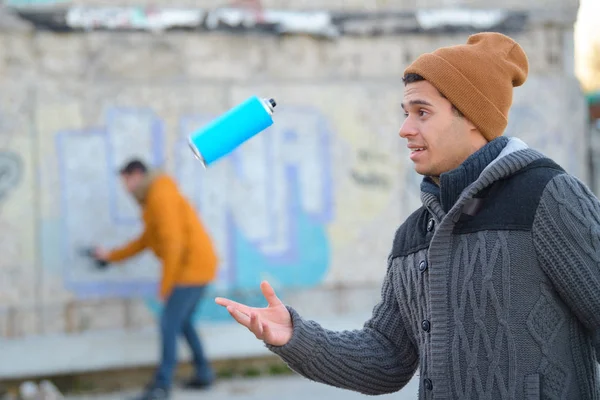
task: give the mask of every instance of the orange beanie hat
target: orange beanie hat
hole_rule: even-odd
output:
[[[528,74],[528,59],[522,47],[509,37],[499,33],[484,32],[469,36],[466,44],[440,48],[431,53],[423,54],[407,67],[404,74],[415,73],[421,76],[435,87],[467,118],[476,126],[488,141],[502,135],[508,123],[508,113],[512,104],[513,88],[524,84]]]

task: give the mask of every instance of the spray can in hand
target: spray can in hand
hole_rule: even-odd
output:
[[[104,269],[108,267],[108,262],[100,259],[96,258],[94,250],[92,247],[84,247],[79,249],[78,253],[82,256],[86,257],[92,260],[94,263],[97,269]]]
[[[202,163],[206,167],[230,153],[247,140],[266,129],[273,124],[272,114],[276,103],[274,99],[262,99],[252,96],[189,136],[189,144],[194,154]]]

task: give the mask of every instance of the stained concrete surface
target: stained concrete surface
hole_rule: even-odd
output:
[[[219,381],[214,387],[207,391],[189,391],[179,390],[173,393],[172,400],[261,400],[275,399],[280,400],[302,400],[310,398],[316,400],[352,400],[372,397],[310,381],[300,376],[293,376],[237,379]],[[378,399],[413,400],[417,398],[418,386],[418,378],[416,374],[409,384],[399,392],[387,395],[377,396]],[[129,399],[138,394],[138,392],[121,392],[112,394],[68,397],[67,400],[124,400]]]

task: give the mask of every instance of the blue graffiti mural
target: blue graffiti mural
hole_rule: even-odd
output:
[[[105,126],[78,131],[63,131],[56,134],[56,147],[59,166],[61,216],[62,230],[61,234],[64,265],[63,276],[67,288],[80,298],[113,296],[118,297],[148,295],[155,292],[156,282],[150,274],[132,279],[123,279],[118,273],[108,279],[97,271],[81,267],[87,263],[78,253],[78,247],[100,242],[106,237],[115,237],[124,241],[134,236],[141,228],[138,209],[119,184],[117,171],[122,162],[129,157],[142,157],[154,165],[160,165],[163,161],[163,128],[157,116],[149,109],[120,108],[107,110]],[[150,261],[147,255],[142,258],[142,263]]]
[[[208,299],[215,294],[227,295],[252,304],[261,304],[263,298],[258,291],[259,282],[267,278],[278,290],[296,287],[311,287],[322,281],[330,261],[330,250],[326,229],[333,216],[333,205],[330,151],[331,132],[325,119],[317,110],[298,108],[282,109],[278,114],[280,121],[217,164],[205,171],[193,157],[187,145],[187,135],[208,121],[212,116],[181,117],[179,140],[174,149],[174,174],[186,196],[194,203],[201,217],[215,240],[221,260],[219,276]],[[117,242],[127,240],[138,234],[140,229],[139,211],[117,182],[116,168],[127,158],[137,156],[161,166],[165,159],[165,126],[153,111],[146,109],[113,108],[107,111],[105,126],[83,131],[59,132],[56,138],[57,152],[60,163],[61,203],[63,222],[63,251],[66,267],[63,273],[66,286],[78,297],[148,297],[147,305],[158,313],[161,305],[154,298],[156,287],[156,261],[145,255],[134,259],[126,275],[117,272],[112,275],[82,269],[83,260],[77,258],[76,247],[80,242],[97,243],[103,235],[109,235]],[[216,320],[226,317],[225,312],[208,301],[202,307],[198,318]],[[148,264],[155,265],[155,276],[138,272],[148,270]]]
[[[283,107],[279,110],[277,123],[252,141],[233,152],[227,160],[204,172],[190,156],[186,143],[182,142],[179,148],[177,173],[180,181],[194,182],[188,189],[202,215],[209,220],[209,227],[215,228],[215,235],[224,234],[222,254],[228,255],[222,264],[220,280],[236,300],[256,305],[264,302],[258,290],[259,282],[266,278],[277,288],[280,295],[286,288],[315,286],[323,279],[330,261],[330,250],[325,226],[333,217],[333,205],[330,151],[331,132],[325,119],[317,110],[306,108],[287,109]],[[196,117],[184,119],[181,128],[184,138],[211,118]],[[225,311],[208,300],[199,316],[214,320],[220,316],[227,317]],[[196,172],[195,179],[183,179],[186,168],[190,174]],[[234,183],[226,192],[222,181]],[[242,188],[246,183],[252,187],[250,195]],[[210,217],[211,208],[214,212],[214,219]],[[254,196],[254,201],[248,199]]]

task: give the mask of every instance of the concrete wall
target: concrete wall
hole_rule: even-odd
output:
[[[76,252],[78,247],[92,244],[117,245],[139,232],[138,210],[116,180],[115,170],[126,158],[137,155],[173,174],[210,229],[223,261],[213,293],[262,306],[257,284],[267,278],[285,300],[309,316],[333,319],[350,315],[366,315],[375,304],[395,229],[419,203],[419,177],[413,171],[403,142],[397,135],[402,119],[402,72],[407,63],[423,52],[466,40],[467,32],[343,35],[328,41],[306,35],[243,34],[223,31],[153,34],[145,32],[55,32],[39,30],[7,17],[0,45],[0,333],[19,361],[0,370],[0,377],[90,369],[149,362],[155,358],[154,338],[139,340],[143,328],[151,329],[160,307],[154,296],[159,265],[148,253],[107,272],[98,272]],[[527,4],[545,9],[544,13],[524,11],[527,18],[511,35],[522,44],[530,57],[531,73],[527,84],[517,89],[507,134],[517,136],[554,158],[569,171],[588,181],[586,106],[573,72],[572,25],[578,2],[538,1]],[[186,137],[195,129],[248,96],[274,96],[278,102],[274,126],[210,169],[204,170],[187,148]],[[206,300],[198,317],[215,346],[225,347],[219,326],[231,333],[228,315]],[[331,8],[349,10],[362,6],[385,7],[385,2],[331,2]],[[290,9],[292,2],[271,0],[263,5]],[[58,354],[40,364],[39,350],[53,353],[60,347]],[[238,346],[213,356],[243,354],[237,338]],[[426,2],[406,2],[401,4],[407,9]],[[318,4],[306,1],[297,7],[313,8]],[[439,8],[458,2],[430,2]],[[232,329],[246,339],[247,331]],[[473,1],[463,5],[478,6],[484,3]],[[507,1],[510,7],[525,4]]]

